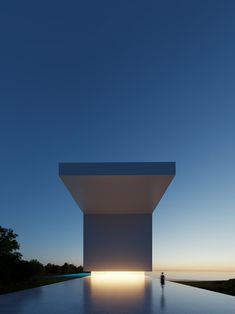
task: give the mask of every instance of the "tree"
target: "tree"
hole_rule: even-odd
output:
[[[44,268],[43,264],[41,264],[38,260],[34,259],[33,259],[28,262],[29,264],[29,271],[30,269],[29,273],[30,277],[39,276],[43,275],[44,273]]]
[[[23,260],[20,261],[14,265],[14,269],[12,270],[14,274],[14,279],[19,280],[26,280],[42,276],[44,273],[44,266],[38,261],[34,259],[29,261]]]
[[[0,257],[13,257],[18,260],[20,259],[22,255],[18,252],[17,251],[19,250],[20,246],[16,239],[17,236],[19,236],[15,233],[14,233],[12,229],[2,228],[4,227],[0,226]]]
[[[18,252],[20,246],[16,239],[18,235],[14,233],[12,229],[2,228],[4,227],[0,226],[0,280],[3,281],[10,281],[15,277],[18,266],[20,264],[22,255]]]

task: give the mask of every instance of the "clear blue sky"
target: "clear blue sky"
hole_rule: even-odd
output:
[[[0,161],[0,225],[13,228],[18,234],[24,258],[36,258],[44,263],[51,262],[61,263],[65,261],[82,264],[82,214],[58,177],[58,161],[177,161],[177,176],[154,213],[154,248],[157,267],[167,269],[211,268],[216,269],[235,269],[235,252],[234,248],[235,232],[235,87],[235,4],[234,0],[136,1],[102,1],[3,1],[0,5]]]

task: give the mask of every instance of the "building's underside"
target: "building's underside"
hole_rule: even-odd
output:
[[[148,271],[152,270],[152,214],[173,178],[175,174],[175,162],[152,162],[150,163],[60,163],[59,168],[59,175],[84,214],[84,269],[93,271],[122,270],[135,270]]]

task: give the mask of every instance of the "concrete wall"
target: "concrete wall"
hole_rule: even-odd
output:
[[[117,270],[148,271],[152,271],[152,214],[84,214],[84,271],[112,271]]]

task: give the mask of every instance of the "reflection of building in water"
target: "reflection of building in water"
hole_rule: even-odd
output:
[[[102,308],[102,310],[108,313],[112,313],[112,308],[121,313],[123,313],[123,311],[127,310],[134,313],[139,311],[140,308],[144,307],[146,300],[146,296],[149,295],[150,286],[146,282],[146,278],[143,272],[122,272],[108,273],[102,272],[100,274],[94,273],[92,275],[87,281],[87,285],[83,287],[85,287],[85,294],[84,294],[87,299],[86,303],[89,307],[88,311],[93,312],[98,311]]]

